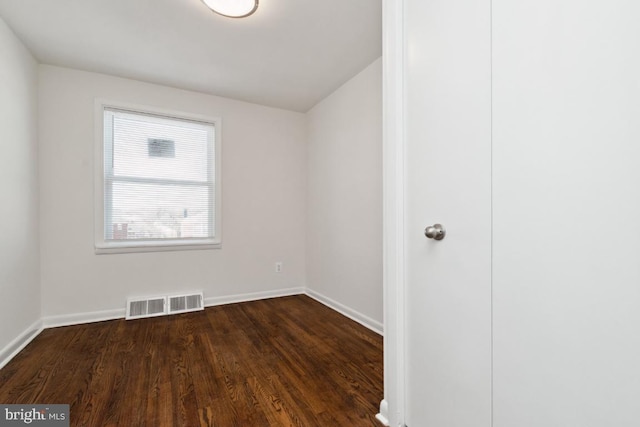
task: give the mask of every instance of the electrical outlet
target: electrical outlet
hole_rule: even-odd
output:
[[[275,272],[277,273],[281,273],[283,268],[283,263],[281,262],[276,262],[275,265]]]

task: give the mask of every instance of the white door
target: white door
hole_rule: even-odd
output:
[[[491,426],[491,181],[490,0],[414,0],[405,2],[405,12],[406,186],[407,195],[405,232],[406,252],[406,323],[407,327],[406,368],[406,406],[405,423],[410,427],[434,427]],[[447,232],[443,240],[426,239],[424,227],[440,222]]]
[[[494,427],[640,427],[640,3],[636,0],[493,0],[493,233]]]
[[[405,30],[406,220],[404,225],[406,248],[405,378],[404,419],[408,427],[640,427],[640,24],[640,2],[629,0],[476,0],[405,0]],[[428,240],[421,233],[425,226],[441,222],[448,232],[442,241]]]

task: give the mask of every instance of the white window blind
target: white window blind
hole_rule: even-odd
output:
[[[217,188],[216,183],[216,124],[197,120],[191,120],[103,107],[103,205],[104,209],[102,238],[96,247],[149,247],[158,246],[212,244],[219,243],[216,213]]]

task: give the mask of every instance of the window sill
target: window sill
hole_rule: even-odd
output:
[[[198,243],[180,243],[164,244],[139,242],[134,244],[130,243],[117,243],[100,246],[95,246],[95,254],[101,255],[102,254],[140,253],[176,251],[193,250],[202,250],[221,249],[221,243],[212,242]]]

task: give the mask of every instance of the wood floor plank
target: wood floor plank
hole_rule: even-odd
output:
[[[383,394],[382,337],[306,296],[292,296],[209,308],[201,312],[132,321],[117,320],[45,330],[0,371],[0,403],[69,403],[71,408],[71,426],[160,426],[271,427],[378,426],[374,417]]]

